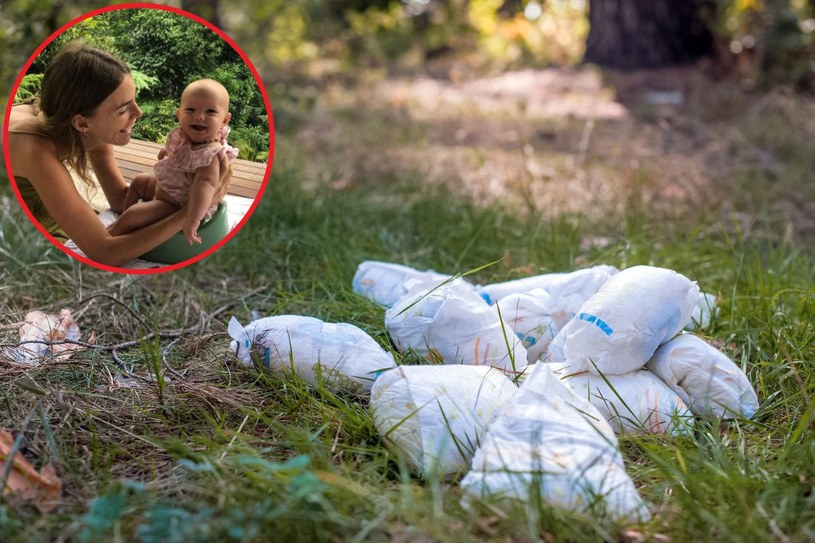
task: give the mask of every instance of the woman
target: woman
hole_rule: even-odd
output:
[[[186,207],[155,223],[119,236],[112,236],[100,221],[90,205],[79,193],[66,164],[86,183],[92,184],[89,170],[93,170],[112,211],[119,213],[123,211],[127,185],[115,159],[113,145],[127,145],[134,124],[142,114],[135,100],[135,87],[127,65],[113,55],[74,41],[62,49],[49,64],[43,77],[40,98],[33,103],[16,105],[12,108],[8,126],[8,145],[15,182],[29,210],[47,231],[63,242],[70,238],[91,260],[107,265],[119,266],[151,250],[181,230],[186,213]],[[216,203],[225,195],[230,175],[228,164],[222,164],[219,189],[212,200]]]

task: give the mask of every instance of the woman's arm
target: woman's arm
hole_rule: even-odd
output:
[[[9,150],[13,160],[13,170],[15,174],[26,177],[33,185],[44,205],[54,220],[89,258],[103,264],[118,266],[140,256],[168,239],[181,229],[186,209],[181,210],[158,222],[125,235],[115,237],[110,235],[90,206],[78,192],[68,171],[57,157],[55,144],[46,138],[32,135],[17,135],[9,140]]]
[[[88,152],[89,161],[98,181],[109,204],[111,210],[117,213],[122,213],[125,208],[125,202],[128,186],[115,159],[114,149],[112,145],[105,145]]]

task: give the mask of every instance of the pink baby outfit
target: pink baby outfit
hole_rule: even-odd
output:
[[[158,186],[180,207],[186,203],[191,179],[187,177],[186,173],[193,173],[200,167],[209,165],[215,156],[224,151],[230,163],[237,157],[238,149],[227,144],[226,139],[230,131],[229,126],[224,126],[220,133],[221,146],[206,146],[199,149],[192,149],[193,144],[187,135],[178,128],[173,129],[168,135],[165,147],[166,156],[155,164],[154,169],[157,179]],[[207,219],[216,211],[218,205],[213,205],[207,211]]]

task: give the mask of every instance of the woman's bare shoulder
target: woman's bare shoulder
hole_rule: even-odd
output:
[[[42,134],[42,130],[41,125],[36,113],[34,106],[30,104],[21,104],[12,106],[9,119],[8,130],[9,134]]]
[[[33,107],[26,105],[13,107],[9,120],[7,140],[11,160],[14,168],[20,175],[24,175],[28,165],[44,161],[49,162],[48,157],[58,158],[58,151],[55,142],[50,138],[43,134],[39,121],[33,111]]]

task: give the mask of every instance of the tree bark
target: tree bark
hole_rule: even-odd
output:
[[[223,28],[219,13],[220,4],[219,0],[182,0],[181,5],[182,9],[191,12],[208,21],[218,28]]]
[[[589,0],[589,17],[590,27],[584,61],[611,68],[628,69],[663,67],[691,62],[711,52],[713,44],[712,34],[707,22],[712,14],[714,2],[707,0]]]

